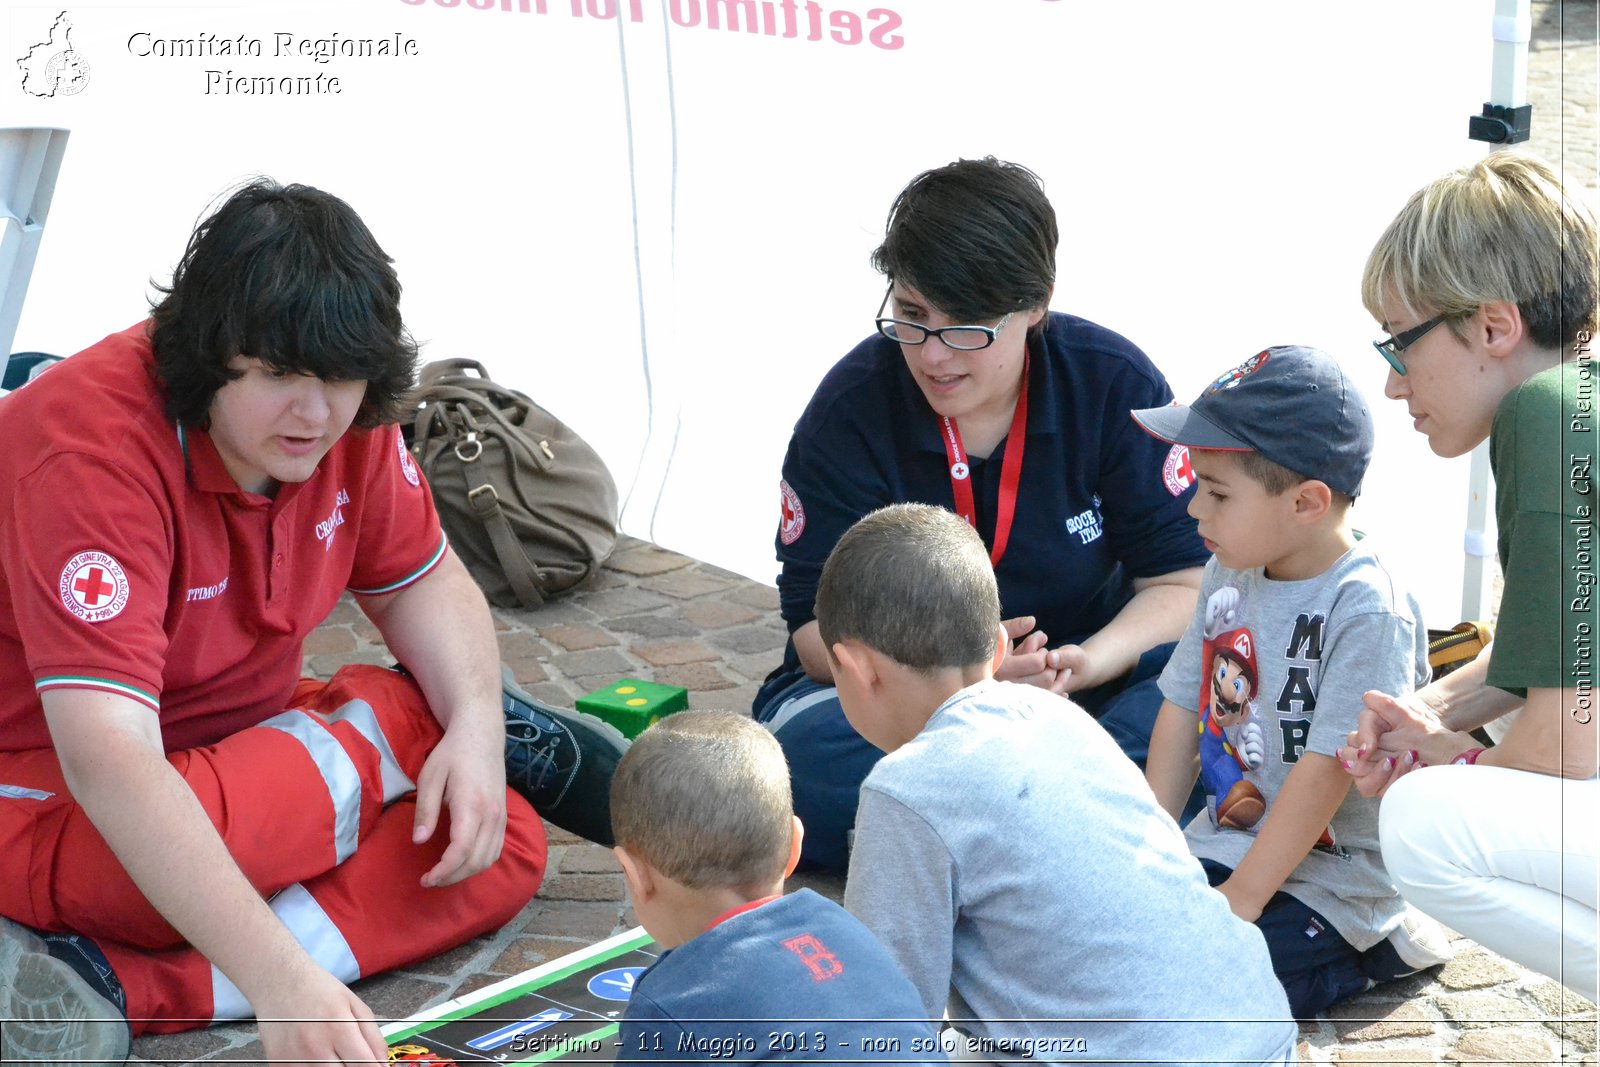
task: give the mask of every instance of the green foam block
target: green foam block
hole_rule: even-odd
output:
[[[635,738],[647,727],[668,714],[686,709],[688,705],[687,688],[628,678],[624,678],[581,697],[576,702],[577,710],[598,716],[615,726],[628,738]]]

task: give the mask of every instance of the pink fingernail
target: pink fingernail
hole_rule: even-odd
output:
[[[1397,762],[1392,758],[1385,758],[1384,764],[1385,770],[1393,770]]]
[[[1348,771],[1352,769],[1352,764],[1347,761],[1341,760],[1341,764],[1342,768]]]

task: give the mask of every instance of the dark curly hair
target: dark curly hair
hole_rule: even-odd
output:
[[[207,428],[211,403],[217,391],[240,374],[227,366],[236,355],[257,358],[274,370],[311,374],[329,381],[364,381],[369,383],[355,422],[366,429],[398,420],[414,376],[417,351],[398,310],[401,287],[390,259],[352,208],[338,197],[305,185],[282,185],[260,176],[236,190],[196,228],[168,287],[152,283],[164,297],[152,305],[152,343],[168,416],[184,424]]]

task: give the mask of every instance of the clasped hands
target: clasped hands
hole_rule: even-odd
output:
[[[999,680],[1030,684],[1060,694],[1066,694],[1093,684],[1091,656],[1083,646],[1070,644],[1054,649],[1047,648],[1048,635],[1035,628],[1035,617],[1022,616],[1002,621],[1010,645],[1005,658],[994,676]]]
[[[1421,767],[1448,763],[1476,745],[1469,734],[1449,729],[1442,721],[1439,711],[1418,692],[1397,697],[1377,691],[1365,693],[1356,731],[1348,735],[1346,746],[1335,753],[1360,794],[1367,797],[1380,796],[1399,778]]]

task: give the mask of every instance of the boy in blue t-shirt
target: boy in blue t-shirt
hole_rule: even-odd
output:
[[[1261,928],[1295,1016],[1308,1018],[1340,1000],[1447,958],[1444,936],[1399,897],[1383,865],[1378,842],[1378,801],[1357,796],[1335,754],[1357,722],[1367,689],[1401,694],[1428,680],[1426,632],[1416,603],[1380,559],[1370,540],[1358,541],[1348,519],[1372,452],[1373,428],[1366,402],[1332,357],[1315,349],[1289,345],[1263,350],[1217,379],[1193,404],[1133,411],[1133,419],[1161,441],[1188,447],[1198,487],[1188,507],[1213,558],[1207,565],[1195,616],[1160,679],[1164,696],[1147,763],[1147,780],[1167,811],[1176,816],[1199,775],[1208,805],[1184,830],[1189,846],[1237,915]]]
[[[611,785],[611,814],[618,855],[638,921],[666,951],[638,980],[620,1025],[618,1061],[751,1063],[773,1061],[946,1063],[936,1032],[911,984],[872,934],[840,906],[806,888],[783,897],[783,883],[799,857],[802,826],[793,814],[788,766],[776,738],[748,717],[729,712],[679,712],[644,731],[618,766]]]

